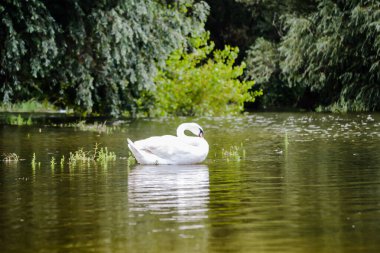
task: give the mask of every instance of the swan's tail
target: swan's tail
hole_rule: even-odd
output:
[[[136,159],[139,164],[143,163],[143,156],[140,151],[136,148],[135,144],[128,138],[127,140],[128,142],[128,146],[130,150]]]

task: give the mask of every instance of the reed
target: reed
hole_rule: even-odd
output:
[[[92,162],[97,162],[103,164],[104,164],[110,161],[116,161],[116,155],[114,152],[108,151],[108,147],[103,147],[99,148],[99,145],[97,144],[96,143],[94,149],[90,151],[86,151],[82,148],[74,152],[70,152],[68,161],[70,166],[74,166],[79,163],[83,164],[87,163],[88,164]]]
[[[41,165],[41,162],[37,162],[36,159],[36,155],[37,154],[33,153],[33,157],[31,163],[32,169],[35,170],[36,168],[37,165],[40,169]]]
[[[101,133],[109,134],[113,132],[116,128],[115,126],[109,126],[105,123],[108,123],[105,121],[101,123],[95,122],[93,124],[89,124],[85,122],[87,121],[78,121],[80,122],[73,124],[68,125],[70,126],[78,129],[81,131],[87,131]]]
[[[65,160],[65,156],[63,155],[60,160],[60,164],[61,170],[64,166]]]
[[[31,163],[33,170],[35,170],[36,164],[36,157],[35,153],[33,153],[33,157]]]
[[[229,149],[222,148],[221,157],[224,159],[228,162],[233,161],[239,162],[240,161],[246,157],[246,152],[244,148],[242,142],[240,146],[233,145],[228,148]]]
[[[53,155],[51,158],[50,165],[52,170],[54,170],[56,162],[55,163],[55,158]]]
[[[32,125],[32,121],[30,115],[27,119],[23,118],[19,113],[18,116],[12,115],[10,115],[7,119],[7,123],[10,125],[15,125],[19,126],[28,125]]]

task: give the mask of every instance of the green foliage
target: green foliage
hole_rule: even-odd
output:
[[[4,111],[7,112],[57,112],[58,110],[51,104],[46,101],[46,100],[42,102],[39,102],[34,99],[31,99],[26,101],[18,103],[12,104],[4,104],[0,105],[0,112]]]
[[[261,91],[249,92],[254,83],[253,81],[241,81],[238,79],[243,73],[244,63],[239,66],[234,66],[235,60],[238,54],[238,49],[226,46],[224,50],[214,50],[214,44],[208,41],[209,35],[206,33],[200,37],[196,37],[191,40],[192,49],[189,53],[186,48],[182,48],[172,53],[166,63],[166,67],[159,72],[155,80],[157,87],[154,95],[156,99],[156,104],[155,113],[159,115],[218,115],[242,112],[245,101],[254,101],[256,96],[260,95]]]
[[[69,165],[70,167],[74,167],[78,164],[82,164],[80,165],[86,164],[88,165],[95,162],[99,163],[104,167],[106,167],[106,163],[110,161],[115,161],[116,159],[116,155],[114,152],[108,151],[108,147],[101,147],[100,149],[98,144],[96,144],[93,151],[86,151],[82,149],[82,148],[74,152],[70,152],[69,159],[68,158]]]
[[[279,54],[276,43],[268,41],[263,38],[258,38],[253,46],[249,50],[245,59],[246,61],[247,67],[245,71],[245,77],[248,79],[255,79],[258,85],[257,85],[256,89],[262,89],[264,96],[260,97],[258,102],[265,108],[274,108],[282,106],[292,107],[294,102],[298,100],[297,94],[299,94],[298,89],[292,88],[282,85],[279,77],[280,71],[279,60]]]
[[[111,133],[114,129],[111,127],[106,125],[106,121],[105,121],[102,123],[95,122],[92,124],[86,124],[86,121],[80,121],[78,122],[73,124],[69,124],[70,127],[74,127],[77,128],[82,131],[87,131],[101,133],[107,133],[107,134]]]
[[[26,119],[19,114],[17,116],[13,115],[9,115],[7,118],[7,123],[10,125],[15,125],[19,126],[28,125],[32,125],[32,120],[30,116]]]
[[[253,45],[247,57],[247,62],[256,65],[256,70],[254,65],[249,66],[248,76],[256,78],[263,85],[267,85],[267,90],[275,90],[279,87],[283,87],[285,91],[291,89],[295,97],[290,99],[298,105],[305,99],[311,100],[311,106],[315,108],[319,105],[319,110],[352,111],[361,111],[380,110],[380,2],[375,0],[359,1],[347,1],[319,0],[314,11],[306,12],[301,15],[285,14],[281,17],[284,33],[279,43],[275,43],[260,39]]]
[[[137,161],[136,160],[132,154],[133,153],[129,152],[127,160],[127,164],[129,168],[131,166],[135,164],[136,164]]]
[[[135,100],[139,98],[141,93],[154,87],[153,79],[156,73],[157,66],[162,66],[167,56],[184,42],[189,34],[196,34],[203,31],[203,25],[209,9],[203,2],[195,3],[191,0],[178,1],[172,6],[152,0],[140,0],[128,1],[116,0],[88,1],[84,0],[54,1],[30,0],[26,2],[15,0],[5,0],[0,3],[0,97],[3,103],[14,103],[35,97],[41,100],[46,99],[58,106],[70,107],[83,112],[95,112],[117,114],[124,110],[132,110],[136,108]]]

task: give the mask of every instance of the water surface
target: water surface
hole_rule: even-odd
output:
[[[0,162],[0,243],[2,252],[380,252],[380,114],[349,114],[345,115],[300,113],[257,113],[252,115],[222,118],[176,118],[127,121],[121,122],[109,132],[82,131],[76,128],[55,126],[44,124],[29,126],[0,126],[0,153],[17,153],[23,160],[16,163]],[[126,136],[134,140],[154,135],[174,134],[178,124],[185,121],[195,121],[203,126],[211,149],[207,160],[204,164],[187,166],[128,166]],[[118,159],[105,165],[91,163],[73,168],[66,163],[61,168],[59,158],[81,148],[91,150],[97,142],[116,153]],[[240,161],[222,156],[222,149],[227,150],[232,146],[244,147],[245,155]],[[34,152],[40,165],[34,168],[30,165]],[[50,163],[53,155],[58,162],[53,168]]]

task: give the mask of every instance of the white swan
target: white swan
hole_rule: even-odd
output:
[[[139,164],[194,164],[203,162],[206,158],[209,150],[209,146],[207,142],[203,137],[204,131],[197,123],[182,123],[177,129],[177,136],[168,135],[160,136],[156,136],[133,142],[128,138],[128,146]],[[185,136],[185,130],[189,130],[198,137]]]

